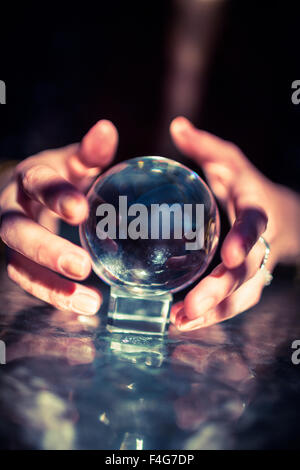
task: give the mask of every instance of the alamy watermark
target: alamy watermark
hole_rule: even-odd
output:
[[[295,350],[292,355],[291,358],[292,363],[295,365],[299,365],[300,363],[300,340],[298,339],[299,340],[294,340],[291,346],[291,348]]]
[[[4,341],[0,340],[0,363],[1,365],[6,364],[6,345]]]
[[[4,81],[2,80],[0,80],[0,104],[6,104],[6,85]]]
[[[162,239],[167,240],[171,238],[176,239],[186,239],[185,246],[187,250],[198,250],[203,248],[204,244],[204,204],[183,204],[175,203],[169,206],[167,203],[157,204],[151,204],[150,207],[140,203],[131,204],[128,208],[127,196],[119,196],[119,201],[118,216],[115,205],[107,203],[103,203],[98,206],[96,210],[96,216],[103,218],[96,224],[96,234],[99,239],[104,240],[108,238],[113,239],[125,239],[129,238],[133,240],[142,239]]]
[[[292,103],[295,105],[299,105],[300,101],[300,80],[294,80],[291,85],[292,90],[295,90],[292,92],[291,99]]]

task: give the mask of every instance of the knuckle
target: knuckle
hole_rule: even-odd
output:
[[[24,173],[24,172],[28,166],[33,166],[35,161],[35,156],[30,156],[32,157],[29,157],[17,164],[15,170],[17,174],[19,174]]]
[[[227,145],[228,152],[229,152],[233,155],[239,155],[239,156],[243,155],[243,154],[241,150],[234,142],[228,141],[227,142],[226,141]]]
[[[226,150],[227,157],[233,166],[235,170],[241,169],[240,168],[241,163],[245,163],[246,162],[246,158],[244,154],[240,148],[234,143],[229,141],[226,142],[227,148],[227,152]]]
[[[48,174],[50,168],[45,165],[38,164],[33,166],[29,168],[23,173],[23,177],[22,180],[23,186],[26,191],[32,191],[32,188],[37,187],[40,183],[42,178]]]
[[[49,247],[45,246],[45,243],[41,242],[39,243],[38,243],[36,248],[35,259],[36,263],[40,264],[41,265],[45,265],[46,263],[47,258],[49,254]]]
[[[26,190],[33,186],[34,186],[38,179],[38,175],[40,168],[41,167],[36,165],[26,170],[23,175],[23,185]]]

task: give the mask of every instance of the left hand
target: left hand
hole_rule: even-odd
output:
[[[269,180],[255,168],[238,147],[207,132],[196,129],[186,118],[178,117],[171,124],[171,135],[177,147],[186,155],[198,163],[202,168],[213,192],[227,213],[232,226],[221,247],[222,262],[207,276],[202,279],[188,294],[183,302],[175,304],[171,312],[171,321],[183,332],[211,325],[232,317],[250,308],[259,302],[266,280],[266,269],[259,269],[265,253],[265,245],[259,241],[261,234],[271,246],[271,250],[266,267],[270,273],[278,262],[293,259],[300,255],[300,199],[296,193]]]
[[[58,149],[44,151],[27,158],[18,164],[12,177],[0,192],[0,237],[8,248],[8,259],[7,270],[9,278],[31,295],[50,304],[59,310],[68,311],[81,315],[93,315],[99,310],[102,300],[102,295],[98,290],[76,282],[87,278],[91,270],[91,260],[89,254],[82,248],[59,236],[57,220],[61,219],[72,225],[78,225],[84,221],[88,215],[88,204],[85,193],[95,177],[113,160],[118,141],[117,129],[110,121],[101,120],[90,129],[81,142]]]

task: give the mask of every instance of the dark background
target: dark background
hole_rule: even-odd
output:
[[[145,1],[130,1],[98,0],[97,7],[86,1],[76,4],[48,2],[30,3],[12,2],[0,5],[0,79],[5,81],[7,86],[7,105],[0,106],[0,160],[20,159],[46,148],[56,147],[80,140],[84,133],[100,118],[109,118],[117,125],[120,135],[119,160],[141,155],[162,154],[159,138],[164,86],[168,63],[167,41],[174,13],[174,3],[168,0]],[[300,140],[298,129],[300,122],[300,107],[291,103],[291,83],[300,78],[299,37],[300,23],[300,8],[295,1],[267,1],[230,0],[228,4],[222,29],[212,59],[203,106],[194,120],[196,125],[238,144],[255,164],[273,180],[300,190]],[[265,438],[258,445],[263,446],[267,440],[268,447],[297,447],[299,439],[297,431],[299,413],[297,372],[286,359],[290,353],[291,349],[278,364],[274,373],[280,377],[274,385],[272,372],[264,377],[260,398],[253,413],[261,417],[253,429],[256,439]],[[264,309],[267,313],[277,309],[289,311],[297,302],[293,294],[282,301],[280,288],[276,298],[274,289],[270,294],[274,301]],[[240,447],[249,447],[248,422],[242,420],[240,428]],[[288,315],[280,315],[270,324],[269,333],[276,324],[282,336],[280,318],[285,319]],[[180,158],[170,141],[166,156]],[[272,345],[273,337],[267,336],[266,340]],[[283,418],[290,420],[285,429]],[[245,418],[254,419],[250,412]],[[274,400],[280,394],[280,403]]]
[[[174,3],[168,0],[148,1],[119,1],[111,0],[94,3],[38,2],[25,4],[16,2],[1,6],[0,55],[0,78],[7,84],[7,105],[0,106],[0,159],[21,159],[42,149],[56,147],[80,140],[89,127],[102,118],[109,118],[117,125],[120,135],[119,160],[141,155],[162,154],[158,137],[161,117],[164,82],[168,60],[167,40],[174,12]],[[297,2],[230,0],[227,5],[222,29],[217,42],[209,73],[207,91],[200,115],[194,120],[195,124],[239,145],[253,162],[274,180],[299,189],[300,169],[298,126],[300,121],[300,107],[291,103],[291,82],[300,78],[298,45],[300,17]],[[177,154],[170,144],[168,156],[178,158]]]

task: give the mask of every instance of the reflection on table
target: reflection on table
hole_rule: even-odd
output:
[[[0,281],[0,339],[6,343],[6,364],[0,366],[0,435],[2,448],[67,449],[220,449],[296,447],[299,436],[297,423],[300,412],[298,400],[300,367],[291,362],[293,340],[300,338],[299,304],[299,287],[288,280],[278,279],[266,290],[261,302],[256,308],[224,323],[189,333],[180,333],[171,325],[167,337],[163,338],[128,334],[109,334],[105,327],[105,315],[102,311],[97,317],[86,317],[60,312],[29,296],[9,281],[3,268]]]

